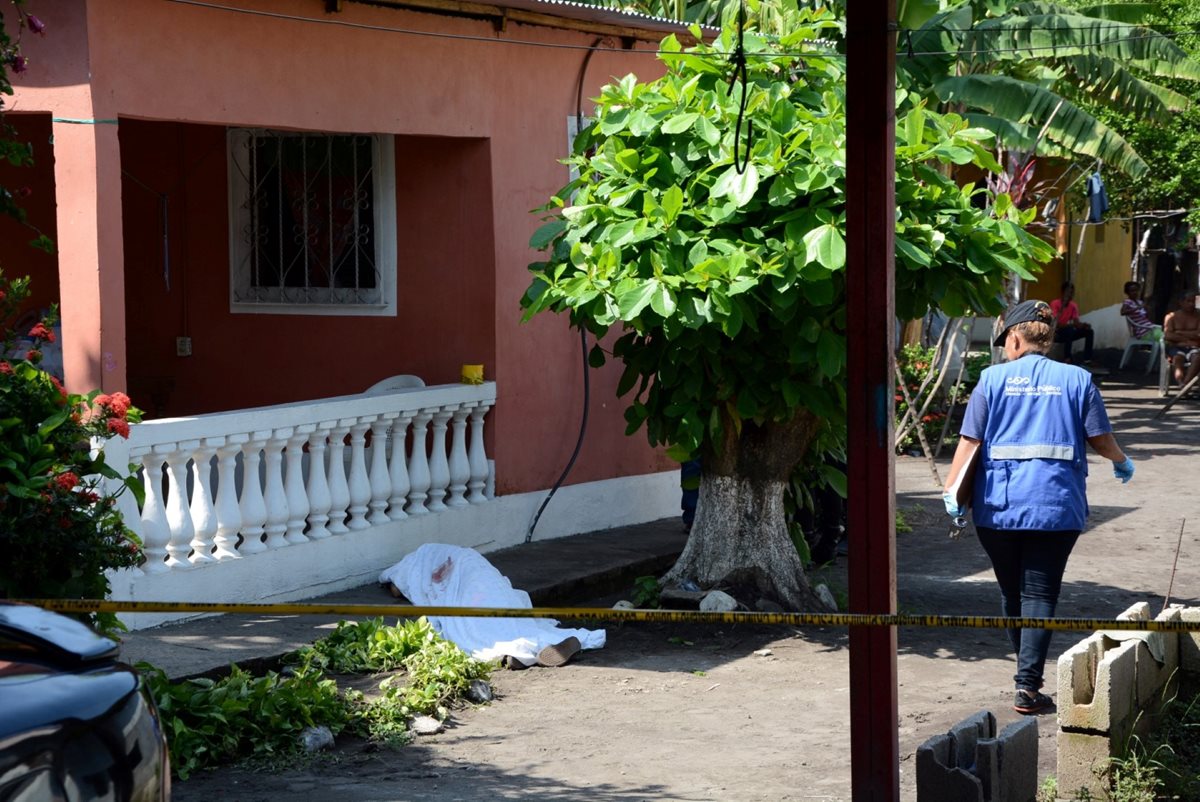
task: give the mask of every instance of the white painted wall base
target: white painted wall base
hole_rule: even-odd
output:
[[[1094,341],[1093,345],[1095,349],[1113,348],[1124,349],[1129,336],[1129,330],[1124,318],[1120,314],[1120,303],[1110,306],[1095,310],[1080,316],[1080,320],[1091,325],[1094,332]],[[1077,342],[1074,346],[1075,352],[1080,352],[1083,346],[1081,342]]]
[[[380,524],[346,534],[171,572],[133,576],[126,570],[113,575],[111,599],[143,601],[208,602],[271,602],[294,601],[375,582],[381,572],[427,541],[469,547],[486,552],[522,543],[547,490],[499,497],[482,504]],[[680,514],[679,474],[677,470],[566,486],[560,488],[543,513],[533,537],[538,541],[651,521]],[[139,629],[198,616],[143,613],[119,616],[130,629]]]

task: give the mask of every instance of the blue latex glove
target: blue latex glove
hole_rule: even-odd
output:
[[[1122,481],[1122,483],[1126,483],[1132,479],[1135,471],[1132,461],[1128,457],[1122,462],[1114,462],[1114,476]]]
[[[943,495],[944,504],[947,514],[953,517],[961,517],[966,515],[966,511],[965,507],[959,506],[955,497],[948,492]]]

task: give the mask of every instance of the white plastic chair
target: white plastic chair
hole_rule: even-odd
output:
[[[1173,360],[1167,353],[1164,346],[1161,353],[1160,363],[1159,390],[1160,397],[1165,397],[1169,395],[1171,391],[1173,378],[1171,365]],[[1185,354],[1184,361],[1184,370],[1185,372],[1191,367],[1191,361]]]
[[[1159,361],[1159,357],[1162,350],[1162,335],[1160,326],[1155,326],[1139,338],[1133,336],[1132,326],[1127,322],[1130,332],[1119,366],[1119,370],[1124,370],[1129,359],[1134,350],[1149,349],[1145,373],[1149,373]]]
[[[419,376],[408,374],[402,374],[393,376],[378,382],[364,391],[364,395],[374,395],[385,394],[410,389],[418,389],[426,386],[424,381]]]

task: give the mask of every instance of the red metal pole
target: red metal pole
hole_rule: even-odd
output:
[[[895,39],[896,0],[847,2],[847,276],[848,363],[849,605],[854,613],[892,613],[896,612],[893,360],[895,337],[894,278],[894,205]],[[898,698],[895,627],[851,627],[850,636],[851,769],[854,802],[899,802]]]

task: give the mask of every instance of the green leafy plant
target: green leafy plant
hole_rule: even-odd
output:
[[[107,570],[137,565],[142,559],[139,540],[124,524],[104,479],[123,479],[132,492],[141,493],[140,485],[105,462],[104,455],[92,445],[115,435],[128,437],[130,423],[140,419],[140,413],[123,393],[78,395],[67,393],[58,379],[41,368],[42,346],[54,342],[53,315],[22,332],[13,329],[28,294],[28,278],[9,280],[0,272],[0,547],[11,570],[0,571],[0,598],[105,598],[110,588]],[[108,633],[124,628],[113,613],[98,613],[84,617]]]
[[[1057,782],[1055,777],[1046,777],[1038,788],[1036,798],[1036,802],[1056,802],[1057,798]]]
[[[406,659],[420,651],[423,646],[437,636],[425,617],[391,626],[386,625],[382,617],[357,622],[341,621],[331,634],[289,655],[288,662],[315,666],[325,670],[346,673],[371,673],[392,670],[403,666]]]
[[[919,411],[924,408],[919,425],[927,443],[936,448],[940,439],[951,440],[957,436],[957,429],[949,424],[956,405],[965,404],[978,381],[981,371],[991,363],[990,353],[967,353],[961,374],[955,383],[949,376],[941,383],[930,405],[926,406],[924,402],[931,383],[931,375],[940,367],[935,363],[936,349],[916,344],[902,346],[896,357],[896,363],[904,384],[903,390],[898,383],[894,395],[897,425],[906,418],[910,398]],[[914,429],[898,444],[898,451],[919,446],[919,438]]]
[[[659,608],[660,585],[656,576],[641,576],[634,579],[634,586],[631,600],[636,608]]]
[[[440,719],[446,718],[449,706],[466,692],[473,680],[490,678],[490,665],[473,659],[454,644],[440,637],[426,617],[387,626],[381,617],[359,622],[340,622],[333,633],[289,656],[289,661],[299,663],[304,670],[325,669],[347,673],[373,673],[403,669],[405,674],[389,676],[379,683],[379,694],[369,698],[357,691],[345,695],[352,727],[357,734],[394,746],[404,745],[410,738],[406,724],[414,715],[433,715]]]
[[[341,622],[332,634],[288,656],[289,671],[255,677],[235,665],[219,680],[198,678],[172,683],[161,670],[142,662],[138,667],[160,710],[170,746],[174,771],[183,779],[198,769],[248,759],[252,761],[295,760],[302,752],[299,735],[307,727],[326,725],[336,735],[344,730],[392,746],[401,746],[411,739],[407,725],[414,715],[432,715],[444,720],[475,679],[489,679],[490,665],[473,659],[454,644],[440,637],[425,617],[388,627],[381,618],[360,622]],[[326,675],[326,670],[350,673],[372,673],[404,669],[382,680],[372,696],[353,690],[340,692],[336,680]]]
[[[334,682],[314,669],[302,669],[289,676],[273,672],[257,678],[234,665],[227,676],[219,680],[199,678],[173,683],[159,668],[140,662],[137,667],[156,702],[168,738],[173,772],[184,779],[201,768],[234,761],[285,758],[302,753],[299,735],[306,727],[325,725],[336,735],[345,728],[350,716]]]
[[[896,361],[904,388],[897,387],[894,397],[897,423],[903,420],[909,409],[909,399],[916,405],[917,411],[921,410],[923,398],[917,395],[928,377],[936,368],[934,363],[935,349],[915,344],[902,346]],[[935,445],[940,437],[947,414],[945,400],[926,409],[918,424],[929,444]],[[913,431],[900,443],[899,450],[910,448],[919,443],[918,435]]]
[[[1190,695],[1184,699],[1174,696],[1164,701],[1145,736],[1132,735],[1121,756],[1111,758],[1105,774],[1111,790],[1110,798],[1118,802],[1152,802],[1159,799],[1200,799],[1200,695]]]
[[[593,123],[576,139],[570,161],[579,176],[550,199],[547,222],[532,235],[531,246],[546,251],[545,260],[531,265],[532,281],[522,300],[526,319],[542,312],[564,313],[599,339],[618,329],[610,355],[625,366],[616,391],[629,397],[625,415],[630,435],[644,427],[649,440],[680,461],[698,457],[705,467],[697,514],[687,546],[667,580],[693,579],[703,586],[750,583],[791,610],[820,607],[788,533],[782,498],[784,487],[822,429],[845,430],[846,333],[856,322],[846,318],[845,64],[832,47],[822,54],[820,41],[839,36],[839,21],[825,9],[799,11],[792,31],[777,39],[746,33],[747,81],[730,87],[729,58],[740,38],[729,27],[712,43],[685,49],[671,36],[660,45],[665,75],[647,83],[629,75],[601,89]],[[1001,169],[989,151],[992,135],[954,114],[937,114],[919,98],[902,97],[908,110],[899,121],[896,155],[896,311],[902,318],[920,318],[933,303],[952,315],[999,312],[1005,277],[1014,272],[1029,279],[1055,251],[1024,229],[1035,212],[1020,212],[1007,196],[956,184],[944,166],[972,164],[987,172]],[[589,354],[592,366],[603,366],[610,354],[597,345]]]

